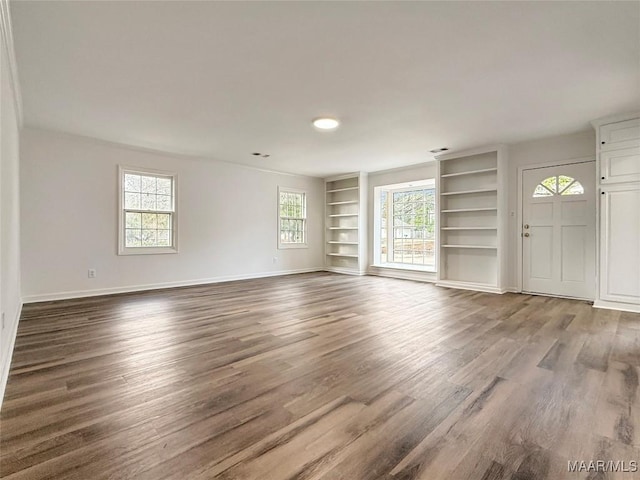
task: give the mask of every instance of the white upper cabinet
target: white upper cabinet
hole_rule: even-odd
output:
[[[635,146],[616,150],[600,151],[600,165],[601,183],[604,184],[640,181],[640,146]],[[640,145],[640,140],[636,142]]]
[[[602,125],[599,130],[599,147],[601,152],[622,149],[639,145],[640,143],[640,119],[629,120]]]
[[[635,115],[634,117],[610,118],[592,122],[597,131],[597,149],[599,164],[599,185],[615,184],[640,181],[640,119]]]

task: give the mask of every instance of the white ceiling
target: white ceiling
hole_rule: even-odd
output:
[[[429,150],[444,145],[456,150],[499,142],[510,143],[587,129],[591,119],[640,107],[640,2],[130,2],[11,2],[11,9],[26,125],[64,131],[122,143],[258,166],[263,168],[318,176],[358,170],[373,171],[423,162],[430,159]],[[342,120],[341,129],[330,133],[316,131],[309,122],[319,115],[332,115]],[[269,153],[271,158],[253,157],[251,152]]]

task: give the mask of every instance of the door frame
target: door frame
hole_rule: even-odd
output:
[[[596,157],[594,156],[580,157],[541,163],[529,164],[523,166],[519,166],[517,170],[517,202],[515,235],[514,240],[516,241],[517,249],[516,259],[517,263],[517,289],[518,293],[523,293],[523,239],[522,235],[523,209],[523,179],[524,171],[550,167],[563,166],[575,164],[593,162],[593,167],[597,177]],[[598,220],[598,198],[596,198],[596,208],[593,213],[595,222],[595,230],[596,240],[594,245],[596,249],[595,254],[595,271],[596,293],[597,289],[599,275],[598,260],[598,247],[597,243],[599,229]]]

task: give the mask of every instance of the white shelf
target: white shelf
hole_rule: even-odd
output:
[[[326,190],[326,193],[331,193],[347,191],[354,191],[359,189],[358,185],[354,187],[338,188],[339,189]]]
[[[358,227],[339,227],[333,226],[335,227],[328,227],[329,230],[358,230]]]
[[[443,248],[457,248],[478,249],[497,249],[497,247],[495,246],[479,245],[442,245]]]
[[[356,254],[352,254],[334,253],[328,253],[325,255],[330,256],[341,257],[354,258],[358,258],[358,255]]]
[[[359,243],[359,242],[341,241],[331,241],[333,240],[326,242],[329,244],[349,245],[358,245]]]
[[[497,227],[492,227],[474,226],[470,226],[468,227],[441,227],[441,230],[452,231],[477,230],[497,230]]]
[[[457,173],[445,174],[441,175],[441,178],[447,178],[460,176],[477,174],[493,172],[497,172],[497,168],[487,168],[485,169],[481,169],[461,172]]]
[[[493,189],[484,189],[468,190],[464,191],[444,192],[440,194],[444,196],[449,195],[457,195],[470,194],[483,193],[487,193],[492,192],[497,193],[497,189],[495,188],[491,188]]]
[[[327,215],[330,217],[356,217],[359,215],[356,213],[349,213],[347,214],[333,214]]]
[[[345,201],[329,202],[326,204],[332,206],[339,205],[358,204],[359,202],[355,200],[350,200],[352,201]]]
[[[497,208],[491,207],[487,208],[484,207],[480,208],[471,208],[459,209],[441,210],[442,213],[450,213],[467,212],[488,211],[497,211]]]

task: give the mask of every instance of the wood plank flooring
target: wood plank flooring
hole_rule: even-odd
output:
[[[640,315],[595,309],[585,302],[515,294],[497,295],[439,288],[429,284],[374,277],[356,277],[317,273],[141,293],[25,305],[21,320],[6,394],[0,417],[0,475],[7,479],[293,479],[463,479],[639,479],[640,473],[628,472],[640,458]],[[567,463],[599,461],[621,462],[597,471],[570,472]]]

